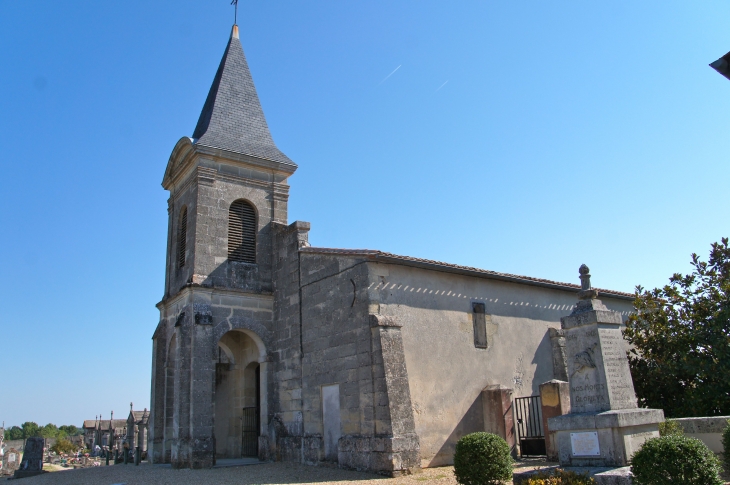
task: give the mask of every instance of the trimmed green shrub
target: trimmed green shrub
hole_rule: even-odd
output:
[[[730,473],[730,420],[728,420],[727,425],[723,431],[722,436],[723,450],[723,454],[725,469],[726,473]]]
[[[659,430],[660,436],[679,435],[683,435],[684,431],[683,429],[676,420],[666,420],[659,424]]]
[[[647,440],[631,459],[631,471],[634,476],[634,484],[640,485],[725,485],[719,475],[721,469],[719,460],[709,448],[699,440],[676,434]]]
[[[67,453],[69,454],[77,451],[77,447],[69,441],[65,439],[58,439],[55,443],[50,449],[52,451],[58,454]]]
[[[510,447],[504,439],[494,434],[483,432],[478,432],[464,436],[457,442],[454,457],[454,473],[457,481],[463,485],[499,485],[506,481],[511,480],[513,471],[512,466],[513,461],[510,452]]]
[[[546,472],[541,472],[534,476],[529,478],[526,482],[523,482],[524,485],[595,485],[597,481],[586,474],[579,474],[575,472],[567,471],[560,469],[556,469],[554,473]]]

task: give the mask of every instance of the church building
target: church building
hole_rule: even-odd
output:
[[[345,468],[366,470],[392,476],[452,463],[455,443],[463,435],[477,431],[495,432],[514,442],[511,399],[536,395],[540,384],[553,379],[568,380],[560,318],[569,314],[577,300],[578,285],[502,273],[371,250],[358,250],[312,247],[308,242],[309,222],[287,220],[288,180],[298,166],[277,148],[270,134],[235,25],[192,136],[181,138],[172,150],[161,185],[170,193],[165,287],[153,341],[148,457],[153,463],[171,463],[174,468],[211,468],[217,459],[248,457],[314,464],[329,462]],[[599,289],[604,305],[627,316],[632,309],[633,294]]]

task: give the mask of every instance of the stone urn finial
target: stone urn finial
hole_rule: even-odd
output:
[[[589,269],[587,265],[582,264],[579,269],[581,284],[581,289],[584,291],[592,288],[591,287]]]
[[[590,272],[588,265],[582,264],[579,269],[580,278],[581,282],[581,290],[579,293],[579,299],[584,300],[595,299],[599,296],[597,290],[592,289],[590,278],[591,278]]]

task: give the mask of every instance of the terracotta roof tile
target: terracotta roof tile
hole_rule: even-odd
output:
[[[454,272],[467,273],[473,276],[490,278],[511,281],[520,283],[580,290],[580,285],[526,276],[498,272],[426,259],[399,255],[378,250],[360,249],[348,249],[313,247],[301,248],[302,252],[310,253],[365,257],[369,259],[420,266],[434,267],[433,269],[449,270]],[[596,288],[600,293],[624,299],[628,298],[633,299],[635,294],[606,289]]]

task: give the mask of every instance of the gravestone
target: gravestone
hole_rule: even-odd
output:
[[[37,475],[44,473],[42,469],[43,465],[43,457],[44,439],[39,437],[32,438],[27,438],[22,460],[18,469],[15,471],[14,478],[23,478]]]
[[[570,389],[570,413],[548,419],[549,430],[555,434],[560,466],[611,467],[627,466],[631,457],[647,439],[658,436],[658,424],[664,420],[663,410],[638,408],[621,329],[622,319],[620,313],[609,310],[598,298],[598,292],[591,288],[589,269],[583,264],[580,269],[581,284],[580,299],[571,315],[561,318],[561,325],[565,338],[565,350],[568,363],[568,377]]]
[[[12,447],[5,450],[3,458],[3,472],[5,475],[9,475],[15,472],[19,468],[21,455],[16,448]]]

